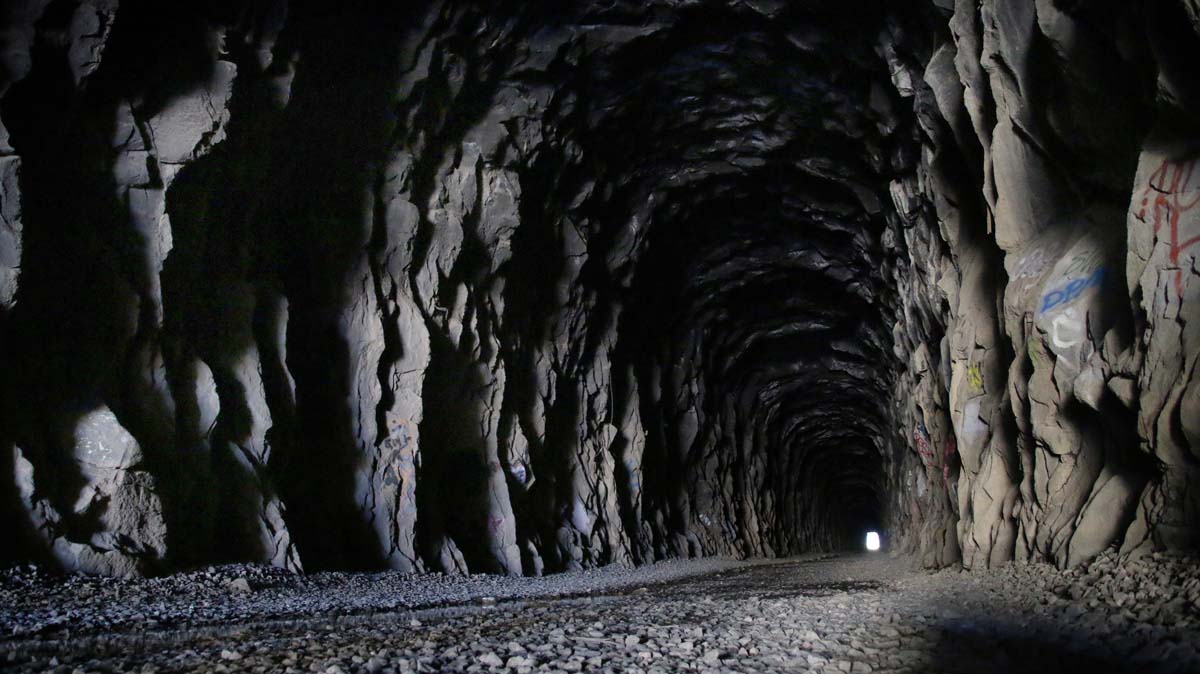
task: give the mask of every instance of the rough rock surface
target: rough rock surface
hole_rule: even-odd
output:
[[[896,353],[908,363],[896,383],[894,398],[902,441],[912,437],[921,456],[892,463],[892,512],[908,548],[919,551],[927,565],[989,566],[1015,559],[1077,565],[1116,545],[1125,553],[1195,548],[1198,510],[1194,487],[1197,452],[1197,312],[1200,287],[1195,265],[1200,233],[1197,113],[1194,78],[1180,65],[1200,44],[1196,23],[1185,20],[1189,3],[1131,3],[984,2],[943,7],[950,33],[926,55],[908,48],[902,33],[890,39],[915,84],[914,105],[923,134],[917,174],[894,188],[911,266],[895,275],[908,321],[897,326]]]
[[[289,619],[264,622],[253,607],[279,603],[281,589],[304,582],[302,578],[247,569],[222,569],[251,576],[251,594],[222,588],[240,608],[213,627],[201,629],[187,617],[173,626],[107,627],[91,619],[113,608],[105,598],[118,585],[130,598],[119,607],[128,615],[155,610],[154,586],[170,582],[183,598],[210,598],[214,574],[132,581],[97,579],[86,581],[97,593],[82,601],[76,589],[25,572],[0,578],[0,596],[20,610],[31,608],[30,586],[67,598],[78,628],[49,627],[35,639],[25,635],[0,639],[0,653],[14,671],[161,671],[380,673],[421,672],[810,672],[835,674],[877,672],[1193,672],[1200,666],[1200,569],[1195,560],[1146,557],[1124,568],[1109,554],[1085,569],[1059,571],[1048,565],[1013,565],[985,572],[915,573],[885,556],[699,566],[647,567],[619,573],[569,573],[537,579],[447,577],[441,586],[390,571],[372,583],[355,582],[363,575],[317,574],[340,588],[340,607],[315,605],[329,594],[312,591],[291,596]],[[431,611],[386,610],[391,601],[437,595],[476,599],[469,605]],[[543,590],[575,587],[579,595],[551,599]],[[680,569],[706,575],[670,579]],[[497,598],[478,593],[498,588],[510,590]],[[373,608],[345,615],[350,606]]]
[[[529,574],[695,555],[772,556],[845,547],[873,527],[930,566],[988,567],[1014,559],[1078,566],[1114,546],[1128,554],[1196,548],[1200,521],[1199,85],[1200,25],[1195,0],[1067,2],[1056,0],[789,3],[767,0],[538,3],[72,0],[13,0],[0,7],[0,482],[3,556],[126,577],[221,562],[259,562],[290,570],[347,569]]]

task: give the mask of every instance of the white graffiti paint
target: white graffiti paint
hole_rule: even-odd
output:
[[[968,401],[964,407],[962,423],[961,427],[963,439],[969,441],[977,439],[986,433],[988,429],[987,424],[983,422],[980,416],[980,408],[981,398],[977,397]]]
[[[1051,338],[1054,346],[1064,349],[1068,349],[1080,343],[1084,337],[1084,330],[1082,322],[1078,317],[1075,308],[1069,308],[1053,318],[1051,328]]]
[[[75,453],[76,459],[91,466],[102,468],[128,468],[139,462],[142,457],[140,448],[136,440],[119,422],[115,414],[108,407],[102,406],[81,416],[75,427]]]
[[[1020,260],[1015,271],[1014,280],[1023,291],[1032,286],[1045,270],[1047,263],[1046,254],[1039,248],[1034,250]]]
[[[1046,345],[1056,357],[1054,362],[1061,366],[1076,369],[1087,359],[1093,348],[1088,339],[1087,316],[1098,309],[1105,280],[1112,270],[1104,265],[1111,257],[1112,242],[1096,234],[1088,234],[1069,249],[1057,262],[1047,277],[1033,311],[1037,327],[1046,337]]]

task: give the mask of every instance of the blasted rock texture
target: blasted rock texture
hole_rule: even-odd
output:
[[[694,555],[773,556],[850,546],[865,529],[889,527],[893,547],[917,553],[927,565],[985,566],[1013,559],[1078,564],[1115,545],[1128,552],[1196,546],[1200,390],[1196,382],[1200,173],[1196,159],[1197,86],[1189,65],[1200,52],[1195,2],[870,2],[580,2],[553,9],[526,3],[135,2],[128,0],[17,0],[0,9],[0,458],[8,555],[90,572],[130,576],[214,562],[261,562],[288,569],[391,569],[526,574]]]
[[[913,179],[893,186],[913,271],[896,276],[908,320],[897,333],[896,350],[909,365],[896,383],[896,409],[902,441],[913,442],[922,460],[893,464],[893,510],[909,544],[932,566],[960,561],[972,568],[1018,559],[1076,565],[1115,545],[1126,553],[1196,546],[1200,384],[1197,380],[1200,228],[1196,79],[1183,65],[1200,46],[1193,2],[1068,4],[1062,2],[941,2],[949,31],[928,55],[908,50],[906,64],[922,129],[922,161]],[[903,37],[896,37],[897,54],[904,54]]]

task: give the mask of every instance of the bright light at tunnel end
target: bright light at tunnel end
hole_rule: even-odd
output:
[[[866,534],[865,544],[867,551],[878,551],[880,548],[880,538],[878,533],[874,531],[871,531]]]

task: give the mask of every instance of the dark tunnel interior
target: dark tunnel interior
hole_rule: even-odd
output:
[[[294,571],[431,571],[528,575],[686,557],[758,558],[861,549],[868,530],[923,567],[984,569],[1016,560],[1075,567],[1101,556],[1196,548],[1200,388],[1197,377],[1198,90],[1190,64],[1200,40],[1200,11],[1193,0],[1128,3],[768,0],[539,3],[249,1],[19,0],[0,9],[4,45],[0,87],[0,416],[4,560],[114,576],[158,575],[216,563],[262,563]]]
[[[897,19],[885,6],[601,5],[549,11],[518,6],[337,8],[316,3],[195,4],[183,15],[154,3],[126,3],[84,35],[79,3],[55,2],[34,20],[27,63],[15,59],[0,109],[19,170],[21,280],[5,313],[4,352],[13,357],[4,410],[17,473],[33,473],[9,495],[25,554],[102,572],[159,571],[213,561],[265,561],[298,569],[431,568],[529,573],[683,555],[767,555],[861,547],[863,532],[887,526],[898,361],[889,332],[903,303],[892,278],[903,263],[889,235],[888,184],[916,169],[922,137],[878,53],[879,31],[923,25],[920,13]],[[93,448],[112,455],[97,463],[80,454]],[[927,51],[925,36],[904,46]]]
[[[11,0],[0,4],[0,608],[0,658],[35,671],[84,671],[124,648],[53,630],[144,630],[134,650],[183,645],[176,626],[231,631],[263,619],[272,635],[333,619],[365,640],[371,616],[408,621],[389,634],[431,634],[401,666],[374,648],[309,667],[324,672],[533,671],[555,650],[574,670],[653,671],[667,660],[736,671],[956,671],[976,659],[999,671],[1195,671],[1200,608],[1200,79],[1200,3],[1196,0],[582,0],[578,2]],[[275,671],[244,646],[208,649],[226,671]],[[474,648],[482,624],[529,638]],[[528,614],[496,626],[484,612],[507,602]],[[755,620],[784,631],[758,646]],[[869,532],[882,538],[882,552],[862,555]],[[306,666],[296,645],[285,666]]]

